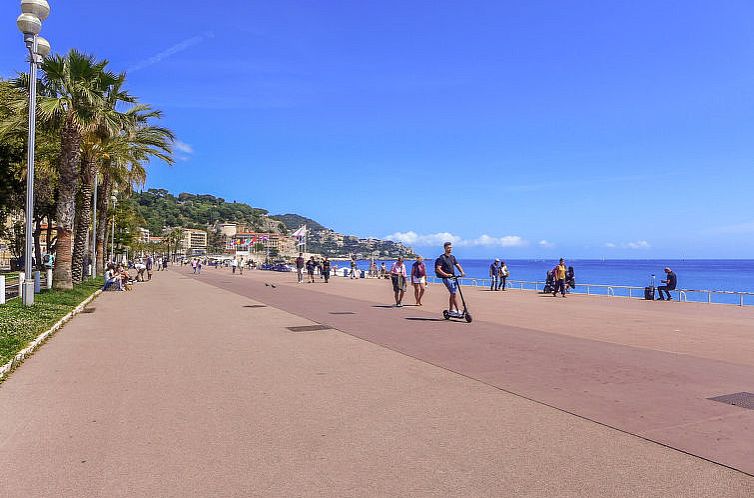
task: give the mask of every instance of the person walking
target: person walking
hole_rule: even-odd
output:
[[[313,255],[306,263],[306,268],[308,276],[308,283],[313,283],[315,282],[314,275],[316,266],[316,262]]]
[[[407,274],[405,265],[402,257],[399,256],[391,268],[390,273],[394,294],[396,307],[402,307],[402,300],[405,294],[406,288]]]
[[[151,255],[147,257],[146,262],[147,281],[151,281],[153,268],[154,264],[154,260],[152,256]]]
[[[324,278],[324,282],[327,283],[329,282],[330,273],[331,269],[331,263],[327,256],[325,256],[322,262],[321,266],[322,270],[322,274]]]
[[[507,277],[509,277],[510,273],[506,264],[505,261],[501,261],[499,269],[499,278],[498,289],[504,291],[506,290]]]
[[[191,266],[193,270],[193,273],[196,274],[197,272],[197,268],[198,260],[194,258],[192,258],[191,262]]]
[[[202,262],[202,260],[201,259],[197,259],[196,272],[197,274],[201,274]]]
[[[305,265],[305,260],[303,256],[303,253],[299,253],[299,256],[295,259],[298,283],[303,283],[304,281],[303,273]]]
[[[500,269],[499,264],[501,260],[496,258],[489,268],[490,284],[490,291],[498,290],[499,286]]]
[[[416,261],[412,264],[411,277],[411,282],[414,288],[415,301],[417,306],[422,306],[422,298],[426,290],[426,280],[427,275],[426,270],[426,266],[423,260],[422,256],[417,256]]]
[[[444,253],[435,260],[435,272],[437,277],[442,278],[443,283],[449,292],[449,301],[448,312],[456,316],[461,316],[457,298],[458,286],[457,280],[453,278],[457,267],[461,278],[465,275],[463,268],[452,253],[452,242],[444,242]]]
[[[240,275],[244,275],[243,274],[244,261],[243,258],[240,258],[238,263],[238,267]]]
[[[565,265],[565,260],[561,258],[558,265],[553,269],[553,273],[555,284],[554,290],[552,294],[554,298],[556,296],[558,291],[560,290],[562,298],[566,298],[565,282],[567,273],[567,269]]]
[[[358,277],[357,273],[358,269],[357,265],[356,260],[355,258],[352,258],[350,264],[350,279],[357,279]]]
[[[238,262],[236,258],[234,257],[231,262],[231,266],[232,274],[235,274],[238,266]]]
[[[666,300],[663,297],[663,290],[667,296],[667,300],[672,300],[672,296],[671,296],[669,291],[676,289],[677,283],[677,277],[675,273],[669,267],[665,267],[664,271],[666,274],[666,279],[661,280],[661,282],[667,284],[658,287],[658,293],[659,295],[658,300]]]

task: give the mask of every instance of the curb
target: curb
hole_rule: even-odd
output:
[[[63,317],[49,329],[36,337],[28,346],[18,353],[9,361],[0,367],[0,382],[2,382],[7,376],[10,373],[38,348],[43,342],[57,331],[67,322],[84,309],[88,304],[102,293],[101,288],[88,297],[70,312]]]

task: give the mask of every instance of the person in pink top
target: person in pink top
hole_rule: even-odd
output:
[[[402,300],[406,292],[407,273],[405,265],[402,257],[398,257],[397,261],[392,266],[390,272],[395,298],[395,307],[402,307]]]
[[[417,260],[413,263],[411,273],[411,282],[415,290],[415,298],[417,306],[422,306],[421,300],[426,289],[426,279],[427,275],[426,270],[426,266],[423,260],[422,256],[417,256]]]

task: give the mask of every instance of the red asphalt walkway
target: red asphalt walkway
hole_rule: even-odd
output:
[[[330,284],[339,286],[345,295],[317,292],[323,283],[297,285],[293,275],[280,276],[270,272],[249,272],[243,277],[210,270],[201,275],[202,281],[254,299],[432,364],[571,413],[754,475],[754,411],[713,401],[706,398],[740,392],[754,392],[754,366],[556,334],[547,331],[476,320],[471,324],[444,321],[424,308],[406,307],[399,309],[385,306],[392,298],[388,282],[336,279]],[[348,297],[355,285],[370,286],[374,297],[384,304]],[[738,307],[706,307],[710,313],[739,312]],[[566,307],[578,307],[580,295],[559,303]],[[480,289],[469,289],[467,298],[473,308]],[[536,300],[541,298],[534,293],[511,291]],[[278,287],[260,285],[260,279],[277,283]],[[754,342],[754,325],[751,325],[749,342]],[[709,341],[715,341],[716,330],[710,330]],[[445,298],[444,290],[438,287],[441,303]],[[603,297],[582,297],[588,300],[607,300]],[[606,307],[602,312],[607,320],[611,310]],[[409,296],[404,301],[409,304],[414,299]],[[656,303],[685,306],[680,303]]]
[[[239,275],[209,268],[200,277],[178,267],[127,293],[105,293],[92,304],[96,312],[77,316],[0,386],[0,496],[754,496],[752,411],[707,400],[712,396],[754,389],[754,341],[747,327],[753,312],[732,307],[701,307],[591,298],[548,299],[526,292],[492,293],[469,289],[468,298],[477,318],[471,325],[437,318],[447,294],[440,286],[431,286],[423,307],[386,308],[392,296],[387,281],[335,279],[331,284],[296,285],[295,275],[256,271]],[[287,326],[328,325],[335,329],[292,333]]]

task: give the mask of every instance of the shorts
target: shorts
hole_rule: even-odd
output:
[[[406,278],[401,275],[391,275],[391,278],[394,292],[406,291]]]
[[[456,280],[455,279],[447,278],[442,278],[443,282],[446,287],[451,295],[455,295],[457,293],[458,289],[458,284]]]
[[[412,284],[426,284],[426,277],[416,277],[412,276],[411,278]]]

